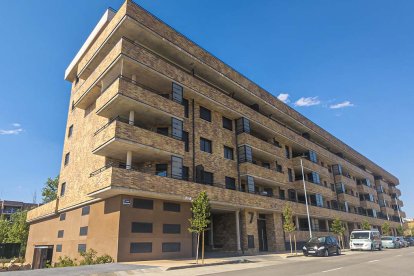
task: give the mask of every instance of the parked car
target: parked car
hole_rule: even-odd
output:
[[[385,248],[401,248],[400,243],[401,242],[397,241],[397,238],[393,236],[382,236],[381,239],[382,243],[382,247]]]
[[[380,234],[378,230],[355,230],[351,232],[350,241],[350,249],[353,250],[374,250],[379,249],[377,250],[382,250],[382,245],[381,238]]]
[[[400,243],[401,247],[408,247],[409,245],[409,243],[402,237],[401,236],[397,237],[397,238]]]
[[[409,246],[414,246],[414,238],[412,237],[406,237],[405,239],[409,244]]]
[[[340,255],[341,255],[341,249],[339,244],[337,240],[334,236],[322,236],[320,237],[314,237],[309,239],[303,247],[303,254],[306,256],[310,255],[319,256],[324,256],[326,257],[333,254]]]

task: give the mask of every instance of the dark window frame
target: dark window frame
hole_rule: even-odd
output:
[[[212,154],[212,141],[208,139],[201,137],[200,138],[200,150],[207,153]]]
[[[181,234],[181,224],[163,224],[163,234]]]
[[[230,119],[226,117],[222,116],[222,126],[223,128],[228,130],[233,131],[233,121]]]
[[[200,106],[200,118],[206,121],[210,122],[212,121],[212,117],[211,110],[208,109],[202,106]]]
[[[163,202],[163,211],[171,212],[175,212],[177,213],[181,212],[181,204],[172,202]]]
[[[226,146],[224,146],[224,158],[230,160],[234,160],[234,148]]]
[[[79,254],[81,252],[86,252],[86,244],[78,244],[78,250]]]
[[[81,216],[89,215],[90,213],[90,207],[89,205],[87,206],[82,207],[81,214]]]
[[[135,243],[130,243],[130,253],[152,253],[152,242],[133,242]],[[144,247],[140,249],[139,246],[143,246]]]
[[[150,199],[137,198],[133,198],[133,205],[132,203],[133,208],[149,210],[153,210],[154,208],[154,201]]]
[[[60,197],[63,197],[65,194],[66,186],[66,182],[64,182],[61,184]]]
[[[82,226],[84,227],[80,227],[79,232],[79,236],[87,236],[88,234],[88,226]]]
[[[72,137],[73,133],[73,123],[68,129],[68,137],[67,135],[68,138]]]
[[[149,222],[131,222],[131,233],[153,233],[153,223]]]
[[[236,190],[236,179],[231,177],[225,176],[225,183],[226,189]]]

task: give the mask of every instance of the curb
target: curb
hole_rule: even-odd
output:
[[[181,269],[194,268],[200,267],[213,266],[231,264],[248,263],[252,263],[255,261],[251,261],[247,259],[238,259],[240,260],[225,261],[216,263],[204,264],[199,264],[180,266],[174,267],[170,267],[164,270],[166,271],[177,270]]]

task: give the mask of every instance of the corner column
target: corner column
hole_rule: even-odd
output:
[[[240,225],[239,216],[240,212],[238,209],[235,213],[236,223],[236,231],[237,247],[237,251],[241,251],[240,234]]]
[[[126,169],[131,169],[132,167],[132,151],[127,151],[126,167]]]

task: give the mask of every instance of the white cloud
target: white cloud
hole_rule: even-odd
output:
[[[353,104],[349,101],[344,101],[344,102],[336,104],[330,105],[329,108],[332,109],[338,109],[348,107],[352,107],[355,105]]]
[[[310,106],[319,105],[321,103],[318,97],[303,97],[299,99],[293,104],[296,106]]]
[[[22,125],[18,123],[13,123],[12,126],[15,127],[19,127]]]
[[[285,103],[286,103],[290,102],[289,98],[289,94],[285,93],[280,93],[277,97],[279,100]]]
[[[16,129],[6,130],[0,129],[0,135],[15,135],[19,134],[24,130],[20,128]]]

